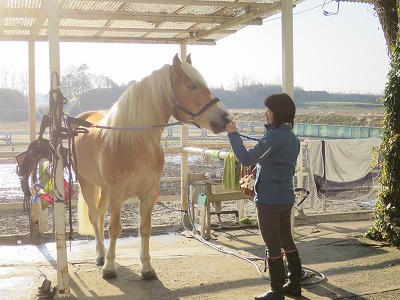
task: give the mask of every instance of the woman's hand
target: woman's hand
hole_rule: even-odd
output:
[[[237,132],[237,129],[235,121],[231,120],[233,121],[231,121],[226,125],[225,129],[228,133],[233,132]]]

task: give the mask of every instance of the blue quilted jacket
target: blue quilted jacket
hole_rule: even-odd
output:
[[[275,204],[286,204],[293,203],[295,200],[293,185],[293,179],[296,163],[300,148],[300,143],[291,128],[290,124],[283,124],[277,127],[273,125],[266,126],[267,132],[258,142],[253,148],[247,149],[244,145],[239,133],[233,132],[228,134],[232,149],[238,161],[245,166],[249,166],[257,164],[257,174],[255,184],[255,196],[254,200],[256,203]]]

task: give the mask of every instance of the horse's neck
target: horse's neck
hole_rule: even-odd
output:
[[[164,66],[161,70],[156,71],[133,86],[123,94],[123,95],[111,109],[109,115],[105,118],[104,123],[109,126],[120,127],[129,127],[133,130],[124,130],[106,133],[106,142],[113,149],[120,146],[127,146],[144,145],[150,150],[159,147],[161,137],[165,126],[169,120],[172,114],[173,91],[170,83],[169,70],[168,66]]]

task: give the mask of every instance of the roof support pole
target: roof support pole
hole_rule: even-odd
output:
[[[36,139],[36,123],[35,90],[35,43],[33,40],[29,40],[28,43],[28,94],[29,128],[29,137],[30,143]],[[44,232],[40,230],[42,228],[41,225],[42,218],[45,214],[41,211],[40,206],[40,201],[36,201],[35,203],[31,203],[31,223],[32,233],[34,237]],[[45,212],[47,215],[47,208]]]
[[[282,26],[282,91],[290,96],[294,99],[294,69],[293,46],[293,0],[281,0]],[[291,221],[291,228],[292,234],[294,237],[294,208],[292,208]]]
[[[181,156],[181,211],[186,212],[188,211],[188,153],[182,151]],[[184,123],[181,127],[181,145],[180,143],[181,148],[188,146],[188,126]],[[187,45],[183,42],[180,46],[180,52],[181,60],[184,61],[186,60],[187,52]],[[189,222],[188,215],[185,215],[184,223],[188,226]]]
[[[28,90],[29,112],[29,131],[30,143],[36,139],[36,122],[35,91],[35,43],[32,39],[28,43],[28,52],[29,76],[28,80],[29,84],[28,83],[29,92]]]
[[[59,32],[59,0],[48,0],[48,33],[49,45],[50,67],[50,80],[52,91],[52,96],[50,100],[56,102],[50,104],[52,107],[51,141],[54,148],[52,155],[52,162],[54,171],[54,209],[55,231],[55,236],[57,252],[57,291],[59,296],[68,296],[70,292],[68,269],[67,261],[66,236],[65,206],[64,201],[64,192],[63,169],[64,164],[62,152],[62,140],[56,134],[62,125],[62,103],[62,99],[58,99],[59,97],[55,90],[59,88],[55,74],[60,74]]]
[[[294,96],[294,70],[293,47],[293,0],[281,0],[282,24],[282,90],[293,98]]]

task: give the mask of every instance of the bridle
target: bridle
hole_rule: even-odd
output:
[[[221,100],[216,97],[212,99],[206,104],[196,113],[193,112],[181,105],[178,100],[173,89],[172,80],[172,66],[170,70],[170,75],[171,87],[173,95],[173,101],[172,105],[173,111],[173,116],[177,119],[179,120],[178,115],[178,110],[180,110],[185,113],[192,117],[191,118],[183,123],[187,123],[189,121],[193,123],[196,127],[201,128],[195,121],[195,118],[202,114],[206,111],[212,106]]]
[[[174,95],[173,103],[174,117],[177,118],[178,114],[178,110],[180,110],[187,114],[191,116],[191,119],[185,122],[191,121],[196,127],[201,128],[195,121],[195,118],[202,114],[210,108],[211,106],[220,101],[217,97],[216,97],[211,100],[196,113],[191,112],[191,111],[184,107],[179,103]]]

